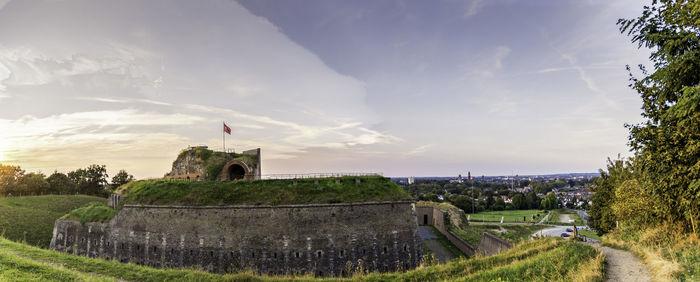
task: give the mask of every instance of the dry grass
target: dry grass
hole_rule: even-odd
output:
[[[600,251],[594,259],[581,263],[577,271],[570,272],[566,280],[576,282],[603,281],[605,277],[605,255]]]
[[[699,264],[697,255],[700,248],[700,242],[697,237],[697,234],[684,234],[671,225],[663,225],[640,231],[628,230],[624,229],[603,236],[603,244],[609,246],[628,250],[633,252],[645,262],[656,281],[664,281],[693,280],[698,278],[698,270]]]

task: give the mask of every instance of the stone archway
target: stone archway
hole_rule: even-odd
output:
[[[244,162],[235,160],[229,162],[222,168],[220,180],[225,181],[229,181],[241,179],[250,179],[250,169]]]

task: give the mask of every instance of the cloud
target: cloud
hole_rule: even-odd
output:
[[[166,114],[150,112],[143,112],[131,109],[121,110],[81,112],[40,117],[26,116],[14,120],[0,119],[0,151],[5,152],[5,158],[28,169],[40,169],[46,171],[63,168],[73,168],[94,163],[109,164],[111,171],[120,167],[129,167],[141,177],[158,175],[166,170],[169,162],[165,160],[173,157],[163,153],[178,147],[192,139],[172,132],[172,127],[187,127],[195,125],[203,121],[202,117],[184,114]],[[160,164],[153,164],[153,158],[165,161]],[[150,163],[151,167],[140,167],[144,163]]]
[[[492,78],[496,72],[502,68],[504,59],[510,54],[511,50],[508,46],[498,46],[493,49],[489,50],[487,54],[483,54],[479,56],[472,56],[467,62],[465,76],[470,77],[475,76],[485,78]]]
[[[432,144],[426,144],[414,148],[405,154],[409,156],[420,155],[424,153],[430,148],[434,145]]]
[[[0,129],[6,130],[6,142],[0,150],[10,148],[14,155],[28,156],[42,148],[51,148],[55,155],[63,155],[62,151],[76,152],[76,143],[92,148],[110,145],[126,150],[136,150],[140,147],[157,147],[157,139],[143,136],[161,136],[169,140],[163,144],[177,144],[181,147],[192,144],[219,144],[220,123],[224,119],[233,127],[235,134],[227,140],[238,147],[259,146],[265,150],[265,159],[286,158],[299,154],[312,147],[348,149],[355,146],[396,143],[402,140],[388,132],[373,128],[382,120],[366,105],[367,91],[364,81],[337,72],[324,63],[318,56],[291,40],[267,19],[253,15],[235,1],[150,1],[140,2],[96,0],[75,0],[54,2],[19,1],[0,10],[0,97]],[[170,153],[160,148],[135,158],[172,159],[178,150],[169,145]],[[120,159],[129,153],[106,150],[94,153],[105,159]],[[40,160],[33,161],[22,164],[31,167]]]
[[[467,5],[467,10],[464,15],[465,18],[470,18],[475,15],[485,6],[486,2],[483,0],[473,0]]]

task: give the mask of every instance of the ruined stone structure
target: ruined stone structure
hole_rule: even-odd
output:
[[[209,171],[207,170],[211,167],[221,168],[221,170],[216,170],[215,175],[209,179],[217,179],[223,181],[228,181],[241,179],[252,180],[261,178],[261,153],[260,148],[244,151],[239,154],[234,153],[214,152],[209,150],[207,146],[197,146],[195,147],[189,147],[181,152],[177,159],[173,162],[171,171],[163,177],[167,179],[180,179],[195,180],[207,178]],[[216,153],[216,157],[211,155]],[[204,157],[205,153],[208,156]]]
[[[91,257],[97,257],[158,267],[182,267],[198,265],[211,272],[223,273],[249,267],[263,274],[312,273],[317,276],[347,276],[356,271],[373,271],[386,272],[413,269],[421,263],[422,254],[420,238],[417,232],[417,222],[415,204],[411,201],[379,202],[269,206],[155,206],[125,205],[113,219],[106,223],[87,223],[83,225],[76,221],[66,220],[56,220],[50,247],[55,250]]]

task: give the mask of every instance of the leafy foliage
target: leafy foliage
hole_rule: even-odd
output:
[[[107,181],[108,177],[105,165],[99,165],[93,164],[84,169],[78,169],[67,174],[68,177],[77,185],[79,193],[90,195],[102,195],[106,194],[105,189],[109,187]]]
[[[617,219],[639,225],[649,223],[654,216],[654,211],[656,204],[647,190],[643,190],[636,179],[632,179],[623,182],[623,183],[615,189],[615,197],[616,201],[612,204],[612,208]]]
[[[642,124],[630,125],[630,146],[638,154],[637,161],[639,165],[639,184],[642,189],[650,191],[659,201],[659,210],[666,221],[679,222],[694,231],[698,229],[700,198],[700,1],[655,1],[650,6],[646,6],[641,16],[634,19],[619,19],[620,31],[631,36],[633,42],[639,46],[653,49],[650,57],[655,69],[651,74],[641,65],[640,70],[645,77],[638,79],[630,73],[631,87],[639,93],[643,101],[642,114],[647,120]]]
[[[8,166],[0,164],[0,193],[4,195],[13,194],[19,194],[20,191],[18,190],[19,182],[25,172],[18,166]]]
[[[128,174],[125,170],[120,170],[112,179],[112,184],[114,187],[118,187],[122,185],[130,182],[135,180],[133,176],[133,175]]]
[[[607,171],[601,170],[600,172],[601,176],[596,181],[595,185],[591,189],[596,193],[590,197],[593,203],[588,212],[589,218],[589,225],[600,232],[607,232],[616,227],[616,218],[612,206],[616,202],[615,192],[618,186],[625,182],[633,178],[632,169],[632,160],[626,161],[622,159],[618,159],[614,161],[608,159]]]
[[[77,191],[77,187],[76,183],[71,180],[66,174],[60,173],[56,171],[46,179],[49,184],[49,193],[60,194],[75,194]]]

